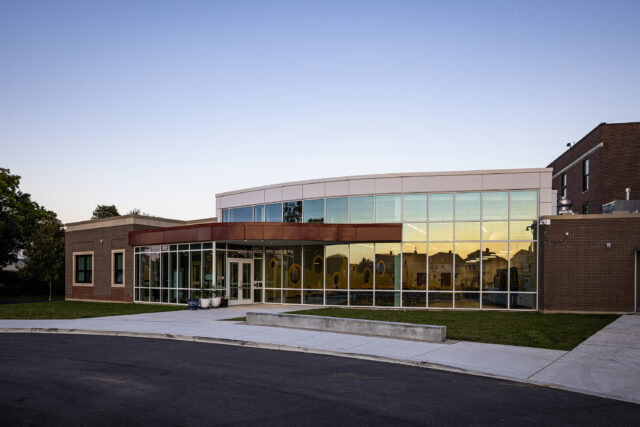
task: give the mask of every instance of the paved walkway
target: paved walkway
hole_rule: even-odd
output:
[[[526,382],[551,385],[562,388],[640,403],[640,316],[624,316],[570,352],[535,348],[467,342],[448,341],[444,343],[435,343],[309,330],[249,325],[242,322],[220,320],[244,316],[247,311],[283,312],[302,309],[298,306],[251,305],[209,310],[168,312],[69,320],[0,320],[0,332],[53,332],[98,333],[127,336],[143,336],[213,342],[294,351],[310,352],[385,361],[460,371],[505,378]]]

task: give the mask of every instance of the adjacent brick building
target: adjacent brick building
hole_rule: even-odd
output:
[[[615,200],[625,200],[625,188],[631,188],[630,199],[640,199],[640,122],[628,123],[600,124],[555,160],[548,167],[553,168],[552,188],[557,191],[558,196],[566,196],[573,201],[573,212],[580,213],[598,214],[603,212],[602,206]]]

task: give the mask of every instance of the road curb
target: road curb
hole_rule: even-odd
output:
[[[202,337],[161,333],[124,331],[111,331],[68,328],[0,328],[0,333],[11,334],[15,333],[82,335],[109,336],[154,339],[162,339],[202,343],[237,346],[262,349],[295,352],[330,356],[387,363],[423,368],[517,382],[532,385],[552,388],[637,404],[640,404],[640,401],[625,398],[613,395],[573,388],[555,384],[548,384],[533,380],[498,375],[427,362],[356,353],[351,353],[316,349],[278,344],[263,343],[251,341],[223,338]]]

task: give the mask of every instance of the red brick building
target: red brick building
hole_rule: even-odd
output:
[[[631,188],[630,199],[640,200],[640,122],[631,123],[601,123],[547,166],[553,168],[552,187],[559,197],[564,195],[572,200],[574,213],[590,213],[597,214],[603,212],[603,205],[616,200],[624,200],[626,197],[625,188]]]

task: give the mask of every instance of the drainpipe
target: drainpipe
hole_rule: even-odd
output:
[[[640,253],[640,246],[638,246],[634,248],[634,282],[633,280],[634,286],[634,303],[633,312],[636,313],[637,311],[637,291],[638,263],[638,253]]]

